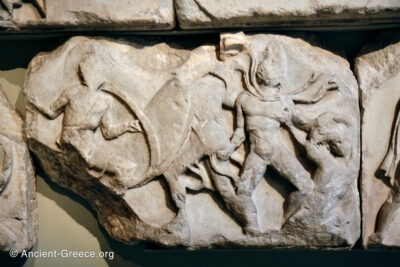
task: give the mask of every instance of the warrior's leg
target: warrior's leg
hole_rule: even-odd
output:
[[[232,184],[231,179],[225,176],[214,173],[212,175],[213,182],[218,192],[221,196],[223,200],[226,207],[239,222],[242,227],[244,228],[244,232],[253,232],[251,231],[253,228],[254,232],[258,232],[257,210],[251,198],[246,195],[236,195],[235,190]]]
[[[75,150],[83,159],[87,164],[89,168],[94,168],[95,166],[93,159],[92,161],[93,152],[95,148],[94,134],[92,130],[86,130],[75,127],[64,126],[61,136],[60,144],[64,150],[66,148]]]
[[[244,231],[250,233],[260,233],[259,227],[257,210],[254,202],[252,198],[254,191],[256,186],[264,175],[265,174],[268,163],[265,159],[263,159],[254,152],[250,152],[246,159],[243,171],[239,181],[237,191],[237,195],[234,207],[242,212],[237,212],[238,217],[245,224]]]
[[[309,173],[305,170],[296,157],[282,146],[281,148],[275,152],[273,159],[271,160],[271,164],[277,172],[285,178],[295,186],[297,190],[293,191],[289,196],[286,201],[286,207],[284,213],[283,224],[287,223],[286,222],[298,208],[305,198],[310,195],[314,188],[314,183]]]
[[[249,192],[252,194],[257,186],[264,175],[266,171],[269,161],[261,157],[256,153],[251,151],[248,155],[244,164],[243,170],[239,180],[238,187],[238,192],[243,191]]]
[[[119,156],[113,155],[109,156],[102,153],[95,153],[96,149],[96,146],[94,138],[94,132],[91,130],[86,130],[73,127],[65,127],[62,133],[60,142],[62,147],[71,147],[80,155],[87,165],[89,173],[93,176],[99,178],[104,185],[114,192],[120,195],[124,194],[125,192],[130,186],[135,177],[136,164]],[[114,177],[104,176],[104,172],[110,172],[115,175]]]
[[[173,221],[170,222],[163,226],[163,229],[171,233],[181,232],[185,232],[188,225],[187,221],[186,210],[186,189],[183,185],[179,180],[178,176],[171,172],[167,171],[163,174],[168,184],[170,190],[171,196],[178,210],[176,216]]]

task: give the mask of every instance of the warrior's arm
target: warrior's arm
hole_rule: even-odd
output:
[[[102,132],[103,136],[106,140],[109,140],[117,138],[123,134],[128,132],[133,133],[137,132],[141,132],[141,128],[137,119],[133,121],[120,124],[118,124],[114,123],[114,119],[113,118],[111,109],[107,109],[107,110],[101,120],[100,124],[100,128]]]
[[[284,123],[288,126],[290,130],[292,130],[292,126],[296,127],[298,129],[305,131],[309,131],[311,127],[312,121],[306,117],[302,115],[294,103],[292,99],[287,98],[285,102],[287,106],[287,108],[290,112],[289,120],[284,121]]]
[[[236,121],[237,127],[231,139],[231,141],[232,145],[236,148],[240,146],[245,140],[245,134],[244,130],[245,122],[244,116],[241,104],[240,97],[239,98],[236,104]]]
[[[32,103],[39,111],[47,116],[51,119],[54,119],[58,117],[63,111],[65,107],[68,103],[69,101],[68,96],[69,90],[64,90],[64,91],[57,100],[56,100],[52,103],[51,103],[49,107],[44,107],[35,103]]]
[[[322,146],[317,146],[319,145],[309,142],[311,141],[307,141],[304,143],[304,147],[306,151],[307,155],[310,160],[314,162],[319,166],[324,166],[327,162],[325,161],[329,158],[325,157],[330,154],[326,149],[326,148]],[[329,159],[333,158],[330,155]]]
[[[293,136],[299,144],[303,146],[306,151],[308,158],[319,165],[323,164],[322,163],[323,154],[321,150],[325,148],[319,147],[308,140],[302,135],[301,135],[299,130],[293,127],[289,127]]]
[[[295,127],[304,131],[309,131],[312,123],[310,119],[309,119],[304,116],[302,116],[295,106],[294,107],[292,110],[291,122]]]
[[[335,79],[337,78],[330,74],[321,74],[317,77],[313,76],[304,86],[305,90],[304,92],[315,92],[313,95],[305,97],[304,94],[300,93],[296,96],[292,97],[295,102],[306,104],[311,104],[319,102],[326,94],[330,90],[335,90],[342,86],[339,80]]]

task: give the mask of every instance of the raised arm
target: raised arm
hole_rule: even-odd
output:
[[[284,102],[286,106],[290,113],[289,120],[283,122],[288,126],[288,127],[292,132],[293,126],[303,131],[308,131],[311,129],[312,121],[313,120],[311,120],[305,116],[303,116],[296,106],[291,98],[286,98]]]
[[[291,121],[292,123],[295,127],[304,131],[309,131],[311,128],[312,121],[308,118],[302,115],[301,114],[297,109],[295,106],[294,107],[292,110],[292,114]]]
[[[318,102],[325,96],[327,92],[331,90],[335,90],[339,89],[342,85],[337,78],[330,74],[320,74],[315,78],[314,74],[307,83],[303,86],[304,90],[296,95],[292,98],[295,102],[299,103],[308,104],[312,104]]]

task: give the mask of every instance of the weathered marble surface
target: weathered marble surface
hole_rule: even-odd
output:
[[[180,27],[185,29],[206,28],[239,27],[252,27],[273,26],[277,27],[294,26],[309,26],[313,25],[317,26],[342,25],[381,23],[396,21],[398,22],[400,18],[400,1],[396,0],[344,0],[340,1],[326,0],[311,1],[307,0],[284,1],[266,0],[176,0],[176,12]]]
[[[360,219],[357,180],[359,168],[359,117],[357,84],[347,61],[327,51],[310,45],[302,40],[278,35],[246,35],[240,33],[222,35],[220,45],[205,45],[191,50],[163,43],[150,44],[138,39],[137,43],[100,38],[74,37],[53,52],[39,54],[30,62],[25,87],[27,116],[26,120],[29,145],[45,171],[52,180],[84,197],[97,212],[100,223],[112,237],[127,243],[148,239],[166,246],[182,245],[193,248],[217,246],[260,246],[334,248],[353,246],[360,234]]]
[[[363,111],[362,122],[362,161],[361,184],[363,219],[362,229],[363,233],[363,243],[365,247],[372,246],[400,246],[400,209],[398,164],[399,138],[398,132],[399,118],[400,83],[400,43],[395,43],[384,48],[367,53],[357,58],[355,62],[355,68],[361,91],[361,102]]]
[[[9,103],[2,89],[0,87],[0,251],[7,251],[11,249],[16,249],[19,251],[26,249],[30,249],[36,242],[38,232],[37,223],[36,188],[35,184],[34,173],[25,137],[23,131],[23,122]]]
[[[169,30],[175,27],[175,11],[180,28],[185,29],[244,27],[292,27],[354,25],[365,25],[400,22],[400,0],[346,0],[342,1],[324,0],[311,1],[307,0],[288,0],[284,1],[268,0],[163,0],[84,0],[1,0],[0,11],[0,28],[20,31],[57,30]]]
[[[174,10],[173,0],[115,0],[111,1],[107,0],[31,0],[22,2],[21,0],[2,0],[3,4],[3,10],[0,10],[0,27],[25,29],[28,30],[36,27],[45,28],[69,27],[69,29],[107,29],[130,30],[166,30],[175,27]]]

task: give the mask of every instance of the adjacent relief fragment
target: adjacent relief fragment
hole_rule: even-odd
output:
[[[356,59],[355,67],[361,90],[361,102],[363,111],[362,122],[362,163],[361,184],[363,220],[363,246],[379,246],[400,247],[400,207],[399,152],[400,135],[399,131],[400,119],[399,105],[400,95],[400,43],[396,43],[379,50],[365,54]]]
[[[13,28],[21,30],[31,30],[35,28],[51,28],[56,29],[62,27],[67,27],[71,30],[76,29],[108,29],[131,30],[154,30],[152,29],[164,30],[173,28],[175,24],[174,15],[174,6],[172,0],[148,0],[144,1],[140,0],[115,0],[111,1],[107,0],[30,0],[26,1],[18,0],[1,0],[0,11],[0,27],[7,28]]]
[[[163,43],[154,45],[98,38],[75,37],[51,53],[43,53],[34,58],[29,67],[25,89],[27,100],[27,132],[30,147],[51,179],[87,199],[97,212],[100,222],[113,238],[129,243],[139,240],[150,240],[166,246],[180,245],[193,248],[217,246],[270,246],[293,247],[352,247],[360,234],[360,219],[357,180],[359,168],[359,117],[357,84],[346,60],[298,39],[275,35],[246,35],[239,33],[221,35],[221,45],[206,45],[190,50]]]
[[[19,27],[28,25],[33,26],[44,22],[45,12],[44,0],[29,0],[25,1],[21,0],[0,0],[0,28],[16,29]]]
[[[263,0],[223,0],[218,1],[214,0],[176,0],[176,12],[180,27],[185,29],[206,28],[243,27],[277,27],[320,26],[343,25],[352,25],[389,23],[399,21],[400,3],[398,0],[344,0],[340,1],[324,0],[317,0],[311,1],[307,0],[287,1]]]
[[[35,244],[37,237],[37,215],[36,194],[34,174],[29,153],[23,131],[23,122],[11,106],[1,88],[0,89],[0,251],[6,251],[13,249],[20,251],[31,248]]]

